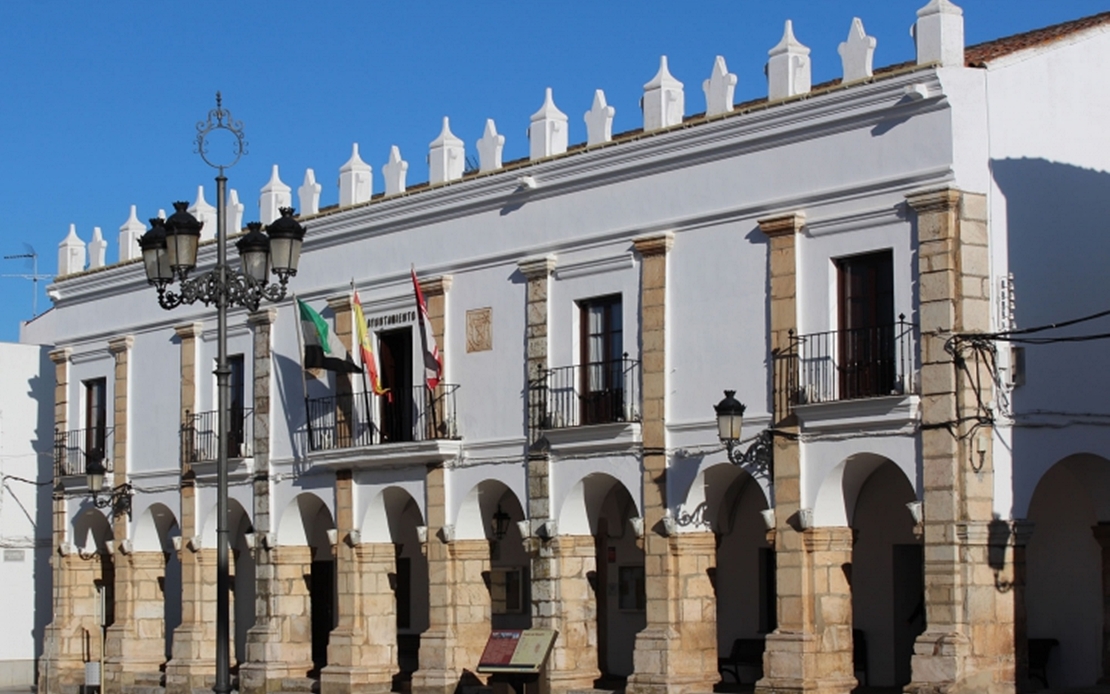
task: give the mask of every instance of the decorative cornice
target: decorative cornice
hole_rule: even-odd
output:
[[[182,339],[194,339],[202,333],[204,325],[202,321],[197,321],[178,325],[173,327],[175,334]]]
[[[762,232],[769,237],[779,236],[798,233],[805,226],[805,212],[798,211],[786,214],[760,219],[757,222]]]
[[[134,337],[131,335],[126,335],[109,340],[108,345],[109,351],[113,354],[117,354],[128,351],[133,347],[134,341]]]
[[[641,256],[646,257],[666,254],[673,247],[674,241],[674,233],[671,231],[667,231],[660,234],[638,237],[632,240],[632,242],[636,250]]]
[[[49,352],[49,356],[52,362],[59,365],[62,364],[67,363],[72,353],[72,349],[68,347],[55,349]]]
[[[525,259],[518,262],[518,267],[521,273],[529,280],[545,278],[553,272],[556,265],[556,257],[553,255],[547,255],[542,257]]]
[[[248,314],[247,323],[252,326],[257,326],[270,325],[276,322],[278,311],[276,307],[269,307],[264,309]]]
[[[961,197],[961,192],[957,189],[950,187],[920,191],[905,195],[908,205],[919,214],[931,212],[943,212],[954,211],[959,204]]]
[[[801,533],[805,549],[809,552],[820,551],[851,551],[853,542],[853,528],[840,526],[831,526],[829,527],[820,527],[807,529]]]
[[[419,280],[419,285],[422,293],[427,297],[445,295],[451,288],[453,276],[448,274],[435,277]]]
[[[617,256],[589,260],[561,266],[554,272],[559,279],[567,279],[634,268],[633,257],[631,253],[623,253]]]
[[[341,294],[327,297],[327,304],[334,312],[338,313],[344,311],[352,311],[352,294],[348,291]]]

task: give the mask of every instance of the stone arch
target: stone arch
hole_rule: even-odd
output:
[[[595,535],[603,504],[612,490],[618,485],[627,493],[627,498],[631,499],[632,509],[629,515],[633,517],[642,517],[642,513],[637,505],[636,496],[617,478],[605,473],[591,473],[578,480],[568,493],[562,503],[557,518],[558,534],[563,535]]]
[[[180,528],[177,520],[172,510],[163,503],[154,503],[147,507],[139,516],[134,527],[133,542],[134,550],[138,552],[147,551],[160,551],[166,554],[174,553],[173,537],[180,537]]]
[[[246,550],[245,535],[254,531],[250,515],[236,499],[228,498],[228,520],[227,527],[229,535],[230,549],[237,551]],[[217,508],[213,505],[206,517],[200,533],[201,543],[202,548],[216,548]]]
[[[1023,483],[1020,476],[1016,477],[1013,517],[1024,518],[1028,516],[1033,497],[1040,488],[1042,480],[1059,467],[1066,469],[1082,483],[1093,504],[1097,518],[1101,521],[1110,521],[1110,462],[1103,456],[1087,452],[1076,452],[1061,458],[1046,468],[1042,474],[1029,482]]]
[[[912,491],[914,484],[903,468],[884,456],[867,452],[862,452],[850,456],[839,463],[826,474],[819,487],[813,509],[813,522],[815,527],[852,527],[858,499],[861,491],[873,473],[886,463],[893,465],[901,471]]]
[[[73,519],[72,536],[72,543],[75,548],[88,554],[96,553],[109,554],[108,542],[113,540],[114,534],[106,515],[102,512],[93,508],[86,508]]]
[[[747,491],[747,485],[755,484],[764,502],[764,508],[771,507],[769,487],[765,480],[754,478],[747,470],[726,461],[705,467],[699,471],[676,515],[681,520],[689,518],[689,524],[697,529],[710,530],[723,534],[731,531],[735,517],[737,499]]]
[[[305,491],[299,494],[286,506],[277,525],[277,541],[279,545],[292,546],[308,546],[317,551],[323,550],[329,552],[331,546],[327,536],[327,530],[335,529],[335,523],[329,506],[323,498],[314,492]]]
[[[520,520],[524,518],[523,508],[514,491],[499,480],[487,479],[475,485],[460,504],[455,523],[455,538],[460,540],[483,539],[492,539],[490,521],[499,506],[514,520]],[[512,537],[513,532],[520,533],[516,527],[510,527],[508,537]]]
[[[418,526],[425,523],[418,503],[408,490],[398,486],[389,486],[379,492],[369,504],[363,519],[360,532],[362,542],[373,543],[401,543],[408,524],[402,519],[415,517]]]
[[[1103,592],[1106,552],[1098,538],[1101,533],[1106,543],[1106,519],[1110,519],[1110,461],[1097,455],[1083,453],[1070,455],[1056,462],[1040,477],[1029,499],[1026,515],[1033,524],[1033,531],[1026,547],[1026,574],[1024,601],[1026,608],[1027,637],[1031,639],[1055,639],[1060,643],[1050,654],[1047,671],[1049,681],[1055,686],[1080,687],[1095,684],[1102,672],[1104,616],[1104,596]]]

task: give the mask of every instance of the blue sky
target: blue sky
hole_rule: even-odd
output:
[[[294,191],[310,166],[323,186],[321,206],[337,203],[337,175],[355,141],[374,172],[374,192],[382,190],[381,167],[394,143],[410,163],[408,185],[427,180],[426,152],[445,115],[471,155],[488,117],[506,137],[505,161],[527,156],[527,119],[541,106],[545,87],[553,87],[556,105],[570,116],[570,143],[585,141],[583,115],[599,87],[616,109],[614,132],[640,127],[638,99],[665,53],[672,73],[686,85],[687,114],[705,110],[701,86],[718,54],[739,77],[736,101],[766,96],[763,64],[790,17],[798,39],[812,49],[814,83],[840,76],[839,45],[856,15],[878,40],[875,67],[912,59],[913,45],[908,31],[923,0],[753,0],[666,2],[619,0],[566,0],[560,3],[477,1],[232,2],[197,0],[187,2],[11,0],[0,4],[0,200],[5,229],[0,236],[0,256],[38,251],[40,273],[53,275],[57,268],[57,246],[74,222],[83,241],[100,225],[109,244],[108,262],[117,259],[117,232],[134,203],[143,222],[179,199],[192,201],[201,183],[214,204],[213,172],[192,152],[195,125],[213,105],[216,89],[223,92],[225,106],[244,123],[250,152],[227,176],[246,206],[245,220],[258,218],[257,196],[275,162]],[[1110,0],[956,0],[964,10],[968,45],[1110,9]],[[18,340],[19,322],[31,316],[32,283],[20,278],[0,278],[0,340]],[[29,260],[0,260],[0,274],[29,273]],[[38,311],[50,307],[41,282]]]

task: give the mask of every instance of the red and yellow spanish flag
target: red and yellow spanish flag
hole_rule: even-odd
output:
[[[389,388],[383,388],[380,379],[377,358],[372,346],[372,341],[369,335],[367,322],[364,315],[358,293],[352,286],[352,305],[358,343],[358,352],[373,391],[377,395],[382,395],[388,392]]]

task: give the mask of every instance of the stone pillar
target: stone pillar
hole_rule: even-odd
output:
[[[476,667],[490,632],[491,599],[482,573],[489,571],[489,543],[485,540],[452,541],[453,527],[446,524],[444,469],[440,466],[431,466],[426,481],[428,534],[426,549],[429,571],[429,627],[421,637],[419,658],[420,668],[412,677],[412,693],[417,694],[451,694],[465,677],[479,679],[471,670]]]
[[[198,554],[199,546],[189,541],[199,535],[194,478],[189,463],[182,460],[182,479],[180,491],[180,519],[181,543],[177,550],[181,571],[182,603],[181,623],[174,630],[171,658],[166,667],[166,694],[186,694],[214,683],[214,631],[210,634],[206,633],[206,623],[213,623],[215,611],[212,605],[210,615],[203,606],[202,587],[204,579],[204,558]],[[199,321],[174,326],[174,330],[180,342],[180,384],[179,420],[185,426],[196,410],[197,356],[197,339],[204,326]],[[208,564],[214,566],[214,557]]]
[[[441,276],[420,280],[420,287],[425,299],[434,337],[440,352],[440,357],[443,364],[443,376],[446,381],[447,371],[445,332],[446,302],[446,295],[452,284],[453,277],[449,275],[441,275]]]
[[[161,551],[138,552],[124,554],[118,550],[114,554],[117,583],[115,624],[109,628],[106,645],[105,692],[120,692],[134,686],[160,686],[161,668],[165,660],[164,599],[158,580],[165,575],[165,557]],[[121,600],[119,576],[124,572],[129,578],[126,594]],[[126,618],[121,621],[121,613],[126,613]]]
[[[950,690],[954,685],[971,686],[982,692],[1014,692],[1015,645],[1013,631],[1014,593],[997,589],[1012,574],[1013,552],[1004,549],[1012,544],[1010,523],[993,518],[992,427],[981,424],[985,406],[993,397],[988,364],[964,343],[953,343],[960,363],[944,348],[953,334],[990,331],[990,270],[985,196],[944,188],[908,195],[907,202],[917,215],[921,346],[922,450],[926,619],[928,626],[915,645],[909,691],[925,694]]]
[[[139,632],[136,614],[139,588],[134,556],[126,553],[125,548],[129,545],[128,532],[129,518],[125,515],[112,517],[113,535],[116,548],[114,577],[115,615],[114,623],[107,630],[104,682],[106,692],[117,692],[136,683],[136,675],[158,673],[164,661],[164,644],[143,639]],[[109,340],[109,351],[114,355],[113,448],[113,485],[118,486],[128,479],[127,443],[128,437],[129,354],[133,344],[133,337],[126,336]]]
[[[39,691],[55,694],[68,687],[83,683],[84,679],[82,645],[74,612],[74,596],[75,578],[72,565],[76,559],[67,534],[68,518],[66,498],[57,484],[52,499],[52,552],[51,556],[52,618],[44,631],[44,650],[39,662]],[[54,423],[56,435],[65,434],[68,423],[68,384],[70,348],[59,348],[48,353],[55,366]],[[56,484],[64,470],[55,466],[54,476]]]
[[[216,553],[215,548],[201,549],[194,541],[197,525],[195,506],[194,487],[190,485],[182,488],[182,547],[178,553],[182,574],[181,622],[175,630],[172,648],[172,657],[166,668],[166,694],[191,694],[194,689],[210,688],[215,683],[215,643],[216,589],[215,585]],[[193,535],[185,535],[186,528],[191,526]]]
[[[772,419],[777,433],[773,443],[775,499],[775,526],[772,539],[776,557],[777,629],[767,636],[763,678],[757,684],[756,691],[767,694],[783,692],[848,693],[856,684],[852,671],[851,598],[843,568],[851,559],[850,531],[846,528],[801,529],[799,520],[802,509],[800,448],[797,440],[798,426],[790,401],[796,386],[797,355],[790,334],[797,331],[796,237],[804,225],[804,214],[793,213],[759,220],[760,229],[769,238],[768,263],[770,282],[770,344],[774,370],[773,383]]]
[[[666,330],[667,256],[675,238],[670,232],[634,239],[634,245],[641,258],[641,319],[643,479],[642,484],[647,626],[635,636],[634,671],[628,681],[628,694],[680,694],[710,691],[719,679],[716,667],[715,610],[710,610],[707,621],[702,606],[705,590],[712,594],[708,575],[704,575],[704,587],[693,575],[692,567],[705,562],[714,563],[715,549],[711,541],[706,556],[696,557],[705,547],[697,538],[669,534],[664,523],[669,507],[666,484]],[[694,598],[686,602],[683,591],[687,586],[694,590]]]
[[[558,635],[540,679],[545,693],[560,694],[577,690],[590,690],[601,674],[598,668],[597,604],[587,575],[597,569],[596,543],[593,536],[561,535],[544,544],[535,538],[529,542],[534,548],[532,563],[532,605],[533,627],[557,630]]]
[[[352,692],[389,692],[396,667],[396,628],[394,599],[388,576],[395,571],[395,547],[392,543],[354,544],[350,541],[354,527],[353,484],[351,472],[341,470],[336,473],[336,517],[338,541],[335,547],[338,602],[338,623],[329,635],[328,664],[321,673],[321,694],[348,694]]]
[[[1102,666],[1102,676],[1099,681],[1100,684],[1110,683],[1110,523],[1102,522],[1092,528],[1095,537],[1101,548],[1102,582],[1102,609],[1103,617],[1101,658]]]
[[[261,555],[265,558],[257,563],[256,572],[259,593],[256,597],[256,622],[247,635],[247,663],[240,667],[240,691],[249,694],[283,691],[288,688],[283,680],[302,679],[314,668],[312,656],[311,603],[308,577],[311,573],[312,548],[308,546],[280,546],[256,549],[256,556]]]

